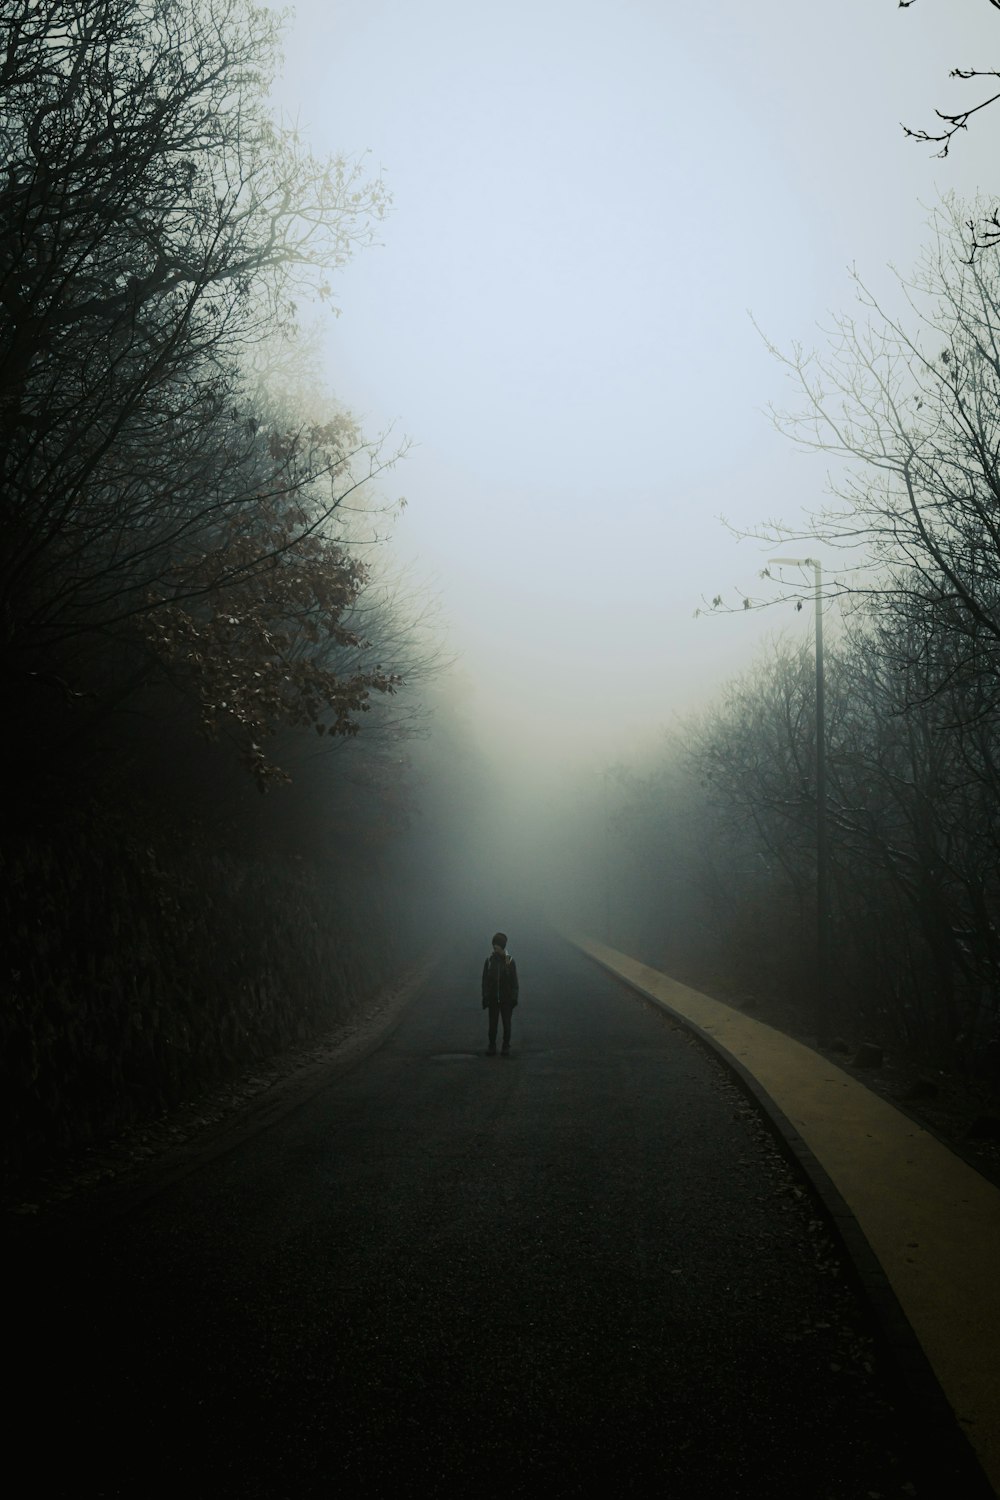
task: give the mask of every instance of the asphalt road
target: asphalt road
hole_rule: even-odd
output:
[[[512,941],[523,985],[510,1058],[488,1056],[477,981],[485,951],[456,952],[436,971],[382,1047],[281,1120],[122,1217],[81,1226],[33,1225],[12,1267],[7,1365],[18,1386],[7,1413],[14,1448],[30,1461],[30,1493],[73,1496],[340,1497],[606,1495],[834,1500],[940,1496],[932,1436],[919,1431],[811,1202],[722,1067],[662,1015],[553,938]]]

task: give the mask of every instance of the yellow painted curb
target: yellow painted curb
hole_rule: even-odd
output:
[[[793,1125],[828,1174],[858,1222],[881,1266],[991,1484],[1000,1492],[1000,1191],[921,1127],[827,1059],[784,1034],[613,949],[583,937],[571,939],[578,947],[642,992],[706,1032],[714,1044],[742,1065],[758,1082]]]

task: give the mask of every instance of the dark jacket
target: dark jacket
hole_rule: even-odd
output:
[[[510,954],[492,952],[484,964],[482,980],[482,1007],[486,1008],[490,1003],[509,1004],[511,1008],[517,1005],[519,986],[516,965]]]

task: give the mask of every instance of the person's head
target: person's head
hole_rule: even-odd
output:
[[[494,951],[501,953],[505,951],[507,942],[507,934],[498,931],[493,935],[492,944]]]

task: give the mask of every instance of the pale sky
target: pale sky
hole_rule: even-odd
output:
[[[937,161],[931,147],[905,141],[899,122],[929,127],[935,107],[966,106],[989,90],[947,80],[950,67],[998,65],[1000,16],[985,0],[831,0],[827,3],[650,0],[300,0],[286,40],[286,68],[275,99],[321,152],[369,153],[395,199],[376,248],[362,252],[335,280],[340,319],[322,322],[326,380],[371,433],[391,423],[416,445],[385,487],[409,500],[394,545],[440,598],[449,649],[459,652],[473,716],[491,742],[562,755],[576,747],[603,754],[709,696],[745,664],[764,631],[807,628],[788,607],[759,616],[693,619],[702,595],[753,587],[767,552],[733,540],[717,518],[745,525],[820,503],[826,483],[823,461],[797,453],[763,413],[787,388],[748,314],[780,345],[824,343],[817,324],[852,301],[847,266],[884,286],[890,261],[908,270],[925,239],[926,212],[942,192],[999,189],[1000,105]]]

